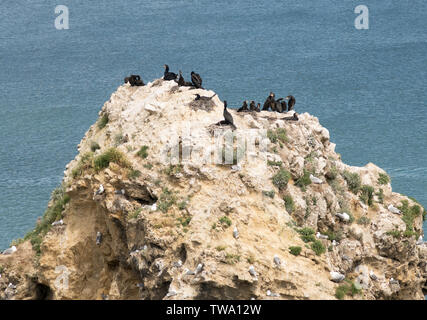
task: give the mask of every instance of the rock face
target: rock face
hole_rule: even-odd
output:
[[[140,88],[122,84],[101,109],[99,121],[90,128],[78,147],[79,155],[68,164],[64,175],[62,200],[67,197],[55,218],[44,216],[49,223],[44,232],[33,234],[17,246],[18,252],[0,257],[0,298],[7,299],[325,299],[335,299],[338,283],[331,280],[331,272],[340,273],[360,291],[347,299],[424,299],[422,289],[427,285],[426,244],[415,245],[422,231],[423,209],[413,200],[392,192],[389,182],[378,179],[386,173],[371,163],[361,168],[344,165],[330,140],[329,131],[321,126],[316,118],[306,113],[299,115],[299,121],[280,120],[286,115],[266,111],[241,113],[230,110],[237,130],[215,124],[223,119],[223,104],[218,96],[199,105],[194,100],[195,94],[212,97],[215,92],[178,86],[173,82],[159,79]],[[387,209],[390,204],[401,209],[402,215],[394,214]],[[58,200],[53,196],[49,208],[53,210]],[[329,238],[309,238],[317,232]],[[63,224],[51,226],[52,221],[63,219]],[[222,137],[230,148],[222,150]],[[350,217],[349,222],[339,218],[345,213]],[[104,192],[96,194],[102,183]],[[247,270],[255,270],[255,277]]]

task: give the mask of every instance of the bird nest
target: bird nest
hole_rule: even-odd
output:
[[[213,110],[215,106],[215,105],[214,101],[210,100],[206,101],[200,100],[194,100],[188,105],[194,110],[203,110],[209,112]]]

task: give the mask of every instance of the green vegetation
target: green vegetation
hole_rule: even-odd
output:
[[[93,166],[96,172],[97,172],[108,167],[111,162],[115,163],[120,166],[126,168],[131,168],[131,166],[129,162],[126,158],[126,156],[115,148],[111,148],[107,150],[107,151],[100,155],[94,158],[93,162]]]
[[[316,240],[311,244],[311,248],[316,254],[316,255],[320,256],[322,254],[326,252],[326,248],[325,247],[320,240]]]
[[[361,289],[357,287],[357,285],[349,280],[344,280],[347,282],[341,285],[336,288],[335,297],[340,300],[345,299],[343,298],[347,295],[352,296],[356,296],[354,295],[359,294],[363,291]]]
[[[30,240],[34,250],[38,255],[41,253],[41,245],[43,236],[51,229],[52,223],[58,220],[62,219],[62,214],[65,208],[65,205],[70,201],[70,197],[65,193],[65,186],[61,185],[52,192],[51,198],[52,202],[53,202],[51,206],[47,208],[42,218],[40,223],[38,223],[35,229],[26,234],[23,240]]]
[[[232,222],[230,218],[226,216],[224,216],[220,218],[219,221],[219,222],[227,228],[231,226],[232,224]]]
[[[100,147],[98,143],[94,141],[92,141],[90,145],[90,148],[92,152],[94,152],[99,149],[100,149]]]
[[[303,249],[299,246],[292,246],[289,248],[289,252],[293,255],[296,256],[300,255],[300,254],[302,250]]]
[[[272,177],[272,181],[275,186],[280,190],[282,190],[286,188],[291,176],[289,172],[281,168],[278,173],[277,173]]]
[[[332,181],[336,179],[338,177],[339,173],[338,169],[337,169],[336,165],[332,165],[328,171],[327,170],[326,176],[327,180]]]
[[[106,114],[104,114],[100,120],[98,122],[98,127],[99,129],[103,129],[107,124],[109,121],[108,115]]]
[[[182,201],[178,203],[178,208],[179,210],[183,210],[186,209],[187,205],[187,201]]]
[[[228,247],[226,246],[217,246],[216,249],[218,251],[223,251]]]
[[[143,159],[147,158],[148,156],[148,151],[149,147],[145,145],[140,148],[140,149],[136,154]]]
[[[130,169],[128,172],[128,178],[132,180],[138,178],[141,174],[142,173],[138,170]]]
[[[133,212],[128,214],[128,219],[134,219],[138,218],[139,214],[142,212],[142,208],[140,208],[133,211]]]
[[[269,166],[273,166],[280,167],[282,166],[282,162],[280,161],[276,161],[278,162],[269,160],[267,162],[268,167]]]
[[[189,216],[185,216],[187,217],[181,217],[177,218],[178,222],[184,227],[187,227],[191,221],[192,218]]]
[[[170,164],[168,168],[166,168],[164,172],[169,176],[172,176],[177,174],[181,172],[182,170],[182,166],[180,164],[176,165],[174,165]]]
[[[153,165],[149,163],[145,164],[144,163],[143,167],[150,170],[153,168]]]
[[[74,167],[71,173],[71,174],[73,178],[76,178],[80,176],[87,170],[93,167],[93,152],[89,152],[82,155],[78,163],[75,168]]]
[[[399,211],[400,209],[402,213],[402,219],[405,223],[406,225],[406,229],[404,233],[405,237],[409,237],[416,234],[414,230],[414,222],[415,218],[421,215],[422,213],[421,207],[417,204],[410,207],[409,208],[409,203],[406,199],[402,201],[402,206],[398,207]]]
[[[379,192],[375,193],[375,194],[378,198],[378,202],[382,204],[383,204],[384,200],[384,193],[383,189],[379,189]]]
[[[278,142],[285,143],[289,140],[287,136],[286,131],[284,128],[279,128],[275,130],[273,130],[269,129],[267,132],[267,136],[272,143],[276,143]]]
[[[352,173],[348,171],[344,171],[342,174],[343,177],[346,181],[350,191],[352,191],[356,195],[361,187],[361,180],[359,174],[355,173]]]
[[[298,230],[296,231],[300,234],[301,238],[305,243],[312,242],[316,241],[315,235],[314,237],[315,232],[313,229],[306,227]]]
[[[394,237],[395,238],[400,239],[402,235],[402,232],[399,230],[396,229],[391,231],[386,232],[386,234]]]
[[[390,179],[388,175],[383,173],[379,173],[378,183],[381,185],[385,185],[389,183],[390,181]]]
[[[300,178],[299,177],[295,183],[296,186],[300,187],[302,191],[305,191],[307,186],[311,184],[310,174],[312,174],[311,172],[305,169],[303,174]]]
[[[162,193],[159,198],[157,202],[157,208],[164,213],[167,213],[171,206],[172,207],[176,202],[176,197],[173,191],[171,191],[166,187],[162,188]]]
[[[360,217],[357,221],[356,220],[357,224],[362,225],[369,225],[370,223],[370,219],[365,216],[362,217]]]
[[[361,192],[359,198],[362,202],[372,207],[373,203],[374,188],[368,185],[364,185],[360,188]]]
[[[328,240],[332,241],[334,240],[338,242],[342,240],[343,236],[343,235],[342,231],[334,232],[329,230],[324,234],[328,236]]]
[[[3,273],[4,269],[4,268],[1,264],[0,266],[0,274]]]
[[[232,265],[240,261],[240,255],[228,253],[226,253],[226,258],[225,256],[226,262],[227,264],[231,264]]]
[[[283,199],[285,202],[286,211],[289,213],[293,213],[295,209],[295,205],[292,197],[290,196],[292,195],[285,195]]]
[[[262,194],[265,196],[272,198],[274,198],[275,194],[275,191],[273,190],[269,191],[262,191]]]

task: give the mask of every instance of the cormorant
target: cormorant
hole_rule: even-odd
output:
[[[275,95],[273,92],[270,92],[270,94],[267,98],[263,106],[262,110],[269,110],[270,107],[272,107],[272,104],[275,100],[274,101]]]
[[[260,112],[261,111],[260,108],[260,103],[258,103],[256,109],[255,110],[256,112]]]
[[[242,107],[241,107],[236,111],[239,112],[249,111],[246,99],[243,103]]]
[[[196,101],[208,101],[212,99],[212,98],[216,96],[216,92],[213,96],[209,97],[201,96],[198,94],[196,94],[195,102]]]
[[[224,101],[224,108],[223,115],[225,120],[225,124],[228,124],[231,125],[235,130],[236,128],[234,124],[233,118],[232,116],[227,109],[227,101]]]
[[[249,106],[250,111],[255,111],[256,110],[255,101],[252,100],[250,104],[250,108]]]
[[[281,101],[282,112],[287,112],[287,106],[286,101]]]
[[[296,102],[296,99],[291,95],[287,96],[285,99],[289,100],[288,101],[288,110],[286,111],[290,111],[294,109],[293,108]]]
[[[193,86],[192,82],[189,82],[185,81],[183,75],[182,77],[182,72],[180,69],[179,72],[178,86]]]
[[[165,70],[164,75],[164,80],[176,80],[177,76],[178,75],[172,72],[169,72],[169,67],[166,63],[164,66]]]
[[[281,101],[284,99],[282,98],[279,99],[274,102],[275,107],[275,111],[281,113],[283,112]]]
[[[196,88],[200,88],[203,89],[202,84],[202,79],[199,74],[198,74],[193,71],[191,73],[191,80],[193,84]]]
[[[143,86],[145,85],[143,81],[141,79],[139,75],[132,75],[130,76],[125,78],[124,81],[126,83],[128,83],[129,82],[131,86]]]

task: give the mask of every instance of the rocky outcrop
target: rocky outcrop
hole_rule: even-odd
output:
[[[208,104],[194,101],[194,95],[213,96],[213,91],[176,86],[176,82],[159,79],[142,87],[121,86],[102,107],[99,121],[90,128],[78,147],[79,155],[67,165],[64,176],[62,200],[53,197],[49,208],[59,208],[59,214],[46,216],[39,227],[17,246],[18,252],[0,258],[0,297],[7,299],[332,299],[336,297],[350,299],[422,299],[427,277],[426,244],[416,245],[417,238],[422,232],[423,210],[418,203],[402,195],[393,193],[385,172],[371,163],[363,167],[350,167],[341,161],[327,129],[320,125],[318,119],[306,113],[299,115],[299,121],[283,120],[284,115],[272,112],[240,113],[231,110],[237,130],[216,124],[223,119],[223,104],[217,95]],[[343,297],[336,290],[345,283],[355,289]],[[330,271],[345,275],[345,279],[339,283],[331,280]],[[387,210],[390,203],[401,210],[400,216]],[[63,219],[63,224],[51,226],[52,221]],[[96,193],[102,184],[104,191]],[[316,239],[316,232],[324,236]]]

